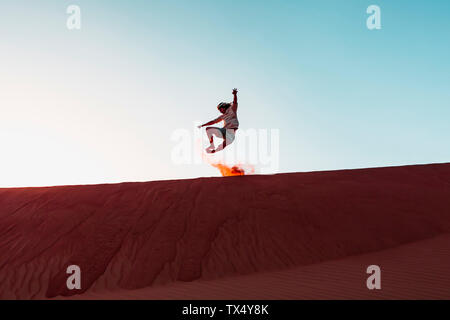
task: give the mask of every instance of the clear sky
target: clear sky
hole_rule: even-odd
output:
[[[2,0],[0,4],[0,187],[75,184],[172,179],[219,175],[218,171],[207,164],[174,164],[170,155],[176,143],[170,139],[175,130],[182,128],[194,133],[194,121],[207,121],[219,116],[215,107],[218,102],[231,100],[231,88],[239,88],[239,118],[242,129],[280,129],[279,172],[290,172],[442,162],[450,162],[450,0],[398,0],[223,1],[73,0]],[[82,30],[68,30],[66,8],[73,3],[81,8]],[[366,8],[373,3],[381,8],[382,30],[368,30]]]

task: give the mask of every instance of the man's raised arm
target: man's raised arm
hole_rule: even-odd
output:
[[[237,96],[237,92],[238,92],[236,88],[234,88],[232,92],[234,96],[232,107],[233,111],[236,113],[238,107]]]

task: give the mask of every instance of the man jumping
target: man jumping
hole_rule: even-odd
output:
[[[218,105],[217,108],[222,114],[217,118],[197,127],[200,128],[214,124],[224,120],[224,124],[223,128],[215,127],[206,127],[206,133],[210,142],[210,146],[206,150],[207,153],[214,153],[223,150],[225,147],[233,142],[235,138],[235,133],[239,126],[239,122],[237,116],[237,110],[238,106],[237,99],[237,89],[233,89],[232,93],[234,98],[232,103],[223,102]],[[214,143],[214,136],[223,139],[223,143],[219,145],[216,150]]]

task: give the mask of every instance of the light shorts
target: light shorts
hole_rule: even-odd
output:
[[[223,128],[219,128],[220,131],[222,135],[222,138],[226,141],[226,145],[228,145],[232,143],[235,139],[235,134],[237,129]]]

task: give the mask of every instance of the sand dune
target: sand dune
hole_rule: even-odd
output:
[[[198,280],[187,283],[174,283],[166,285],[132,290],[124,290],[108,291],[103,289],[91,291],[83,295],[72,296],[79,299],[165,299],[169,300],[184,299],[201,300],[206,298],[217,300],[249,300],[306,299],[310,300],[331,299],[363,299],[367,300],[382,299],[450,299],[450,277],[447,272],[450,268],[450,234],[407,244],[394,248],[366,254],[346,257],[341,259],[305,266],[301,266],[278,271],[264,272],[241,276],[235,276],[209,281]],[[367,277],[366,270],[368,265],[379,265],[381,269],[381,290],[368,290],[366,284]]]
[[[104,185],[36,188],[0,189],[0,299],[38,299],[77,295],[77,298],[171,298],[232,298],[232,292],[238,299],[257,298],[367,298],[367,289],[360,289],[361,282],[367,275],[358,271],[372,260],[378,261],[387,267],[380,297],[395,298],[433,297],[448,298],[448,248],[450,228],[450,164],[429,165],[258,176],[250,176]],[[73,264],[80,266],[82,273],[82,289],[69,291],[66,286],[66,267]],[[348,285],[323,286],[319,283],[314,287],[314,279],[342,276]],[[409,274],[419,276],[416,291],[411,291],[411,279],[404,276]],[[270,287],[273,294],[264,296],[255,294],[262,287]],[[206,286],[224,294],[216,296],[200,286]],[[306,286],[286,286],[290,278],[294,284],[311,282]],[[419,258],[417,252],[423,252],[428,258]],[[232,291],[222,290],[228,286]]]

